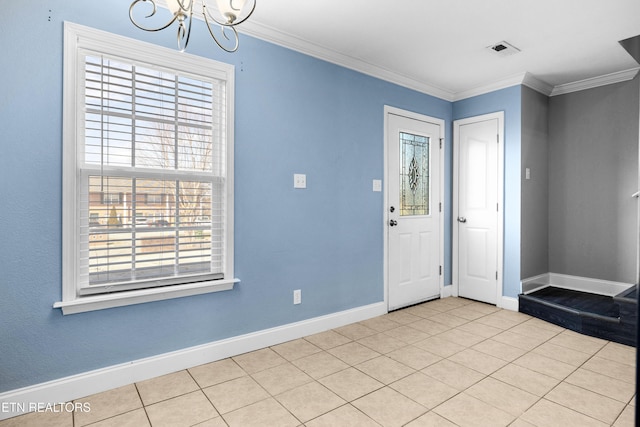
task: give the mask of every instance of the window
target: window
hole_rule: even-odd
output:
[[[122,195],[121,193],[102,193],[102,204],[107,205],[115,204],[119,204],[121,203]]]
[[[230,289],[237,280],[233,276],[233,67],[76,25],[65,23],[65,70],[63,192],[63,301],[55,304],[64,314],[207,292]]]
[[[399,132],[401,156],[401,186],[400,215],[404,216],[423,215],[430,215],[430,210],[429,200],[430,196],[430,137],[418,135],[403,132]]]
[[[163,194],[146,194],[146,204],[162,204],[164,199]]]

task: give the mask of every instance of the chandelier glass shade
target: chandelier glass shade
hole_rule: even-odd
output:
[[[164,30],[177,22],[177,38],[178,48],[183,52],[187,47],[189,42],[195,5],[201,6],[201,14],[212,38],[219,47],[228,52],[235,52],[239,44],[238,34],[235,26],[247,20],[255,10],[256,0],[214,0],[215,5],[210,7],[206,4],[208,0],[166,0],[166,5],[172,15],[169,21],[152,27],[141,24],[135,17],[141,15],[136,10],[146,8],[147,14],[143,15],[145,20],[153,21],[157,11],[156,0],[135,0],[130,4],[129,13],[131,22],[140,29],[153,32]]]

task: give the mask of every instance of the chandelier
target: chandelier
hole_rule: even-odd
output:
[[[200,0],[202,8],[201,13],[211,36],[217,45],[222,49],[228,52],[236,52],[239,42],[238,35],[235,26],[243,22],[250,17],[256,7],[256,0],[215,0],[216,6],[211,8],[207,7],[207,0]],[[178,23],[177,36],[178,47],[182,52],[186,49],[189,42],[192,22],[196,0],[166,0],[166,4],[173,17],[167,22],[157,27],[148,27],[140,24],[136,21],[134,9],[142,9],[138,5],[142,3],[152,6],[150,13],[143,18],[152,20],[157,11],[156,0],[135,0],[130,4],[129,13],[131,21],[135,26],[143,30],[152,32],[164,30],[176,22]],[[213,13],[209,9],[214,9]]]

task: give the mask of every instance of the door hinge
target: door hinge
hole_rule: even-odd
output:
[[[496,204],[497,212],[499,212],[499,203]]]
[[[496,280],[498,280],[498,271],[496,271],[495,276]]]
[[[442,204],[443,203],[439,202],[439,212],[442,212]]]
[[[499,134],[497,134],[496,137],[496,142],[499,143]]]
[[[442,275],[442,266],[439,266],[439,275]]]
[[[439,148],[442,149],[443,143],[443,138],[440,138],[439,143]]]

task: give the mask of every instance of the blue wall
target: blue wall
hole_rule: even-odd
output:
[[[3,154],[0,158],[0,323],[0,392],[31,385],[95,369],[376,302],[383,301],[383,193],[371,191],[372,180],[383,178],[383,108],[385,104],[444,119],[447,125],[446,215],[450,216],[451,163],[450,136],[452,110],[464,111],[465,101],[453,104],[247,37],[243,37],[237,54],[225,54],[215,47],[200,22],[195,26],[189,52],[236,65],[235,257],[236,275],[242,281],[235,290],[66,316],[51,305],[61,299],[62,125],[62,54],[63,20],[175,48],[174,32],[151,34],[135,29],[128,19],[129,0],[30,0],[3,4],[0,25],[2,83],[0,87],[0,142]],[[450,221],[446,222],[446,283],[450,283]],[[308,189],[293,190],[292,174],[307,173]],[[292,305],[292,289],[302,289],[303,305]],[[510,89],[495,101],[511,103]],[[515,109],[508,108],[507,123],[514,121]],[[482,101],[480,110],[488,108],[489,101]]]
[[[504,111],[504,125],[505,129],[504,156],[504,246],[503,295],[516,298],[520,291],[520,262],[521,180],[521,106],[522,102],[521,93],[521,86],[518,85],[486,94],[458,101],[453,104],[453,120],[456,120],[499,111]]]

